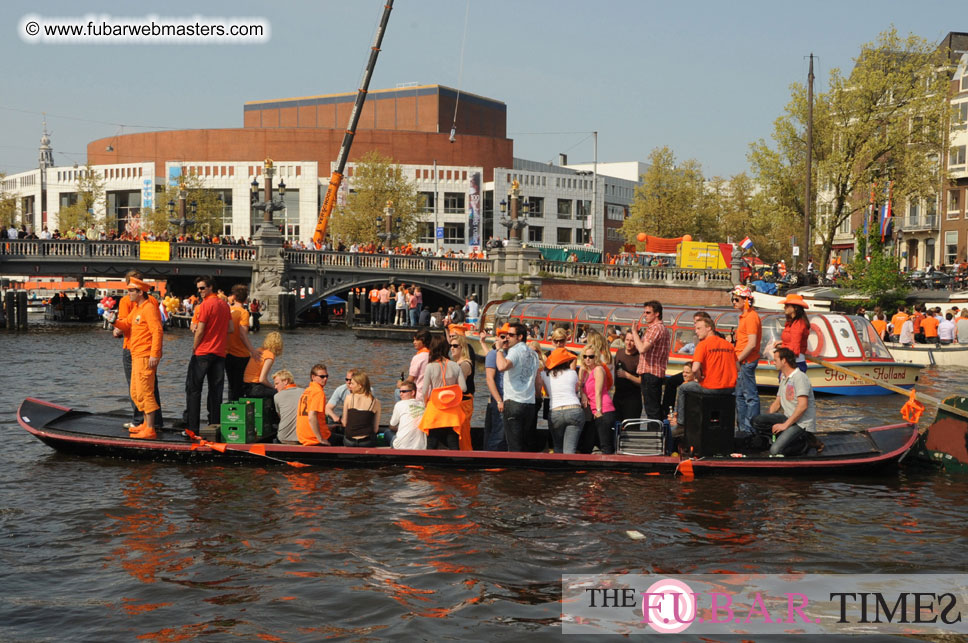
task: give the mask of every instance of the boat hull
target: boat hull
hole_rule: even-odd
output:
[[[885,343],[895,359],[899,362],[922,366],[968,366],[968,345],[959,344],[955,345],[939,346],[932,344],[919,344],[908,347],[894,343]]]
[[[675,456],[528,453],[480,451],[402,450],[383,448],[312,447],[275,444],[255,444],[202,445],[188,441],[179,431],[162,430],[156,440],[131,439],[122,425],[124,417],[78,411],[28,397],[18,409],[18,421],[24,429],[57,451],[74,455],[110,457],[123,459],[195,463],[277,464],[294,463],[327,467],[445,467],[488,470],[525,469],[571,471],[607,470],[674,473],[682,461]],[[820,435],[827,445],[823,455],[790,458],[748,457],[720,457],[691,460],[695,472],[765,473],[788,474],[841,472],[848,473],[863,472],[895,465],[914,444],[917,434],[913,425],[901,424],[875,428],[860,432],[838,431]]]

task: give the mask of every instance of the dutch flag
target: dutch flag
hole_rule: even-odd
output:
[[[750,237],[746,236],[740,243],[740,247],[746,250],[751,249],[754,245]]]

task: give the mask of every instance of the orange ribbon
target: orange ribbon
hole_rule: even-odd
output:
[[[924,405],[916,399],[916,390],[912,388],[908,401],[903,405],[900,411],[901,416],[907,421],[911,423],[917,423],[925,409]]]

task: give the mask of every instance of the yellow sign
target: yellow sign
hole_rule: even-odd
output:
[[[677,249],[677,266],[681,268],[702,269],[727,269],[719,244],[715,243],[693,242],[682,242]]]
[[[140,259],[146,261],[168,261],[170,258],[170,246],[169,242],[147,241],[140,241]]]

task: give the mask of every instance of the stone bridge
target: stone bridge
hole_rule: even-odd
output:
[[[285,250],[279,247],[196,244],[58,240],[0,240],[0,276],[23,276],[122,277],[126,271],[136,267],[149,277],[191,280],[197,275],[210,274],[218,279],[252,282],[254,272],[269,253],[280,253],[284,267],[272,276],[282,291],[314,293],[299,300],[296,306],[297,316],[324,297],[387,282],[414,284],[459,303],[474,293],[481,302],[519,293],[539,297],[545,289],[549,297],[594,301],[635,301],[644,299],[643,287],[658,290],[648,295],[671,303],[707,290],[708,301],[718,301],[739,278],[737,265],[731,270],[686,270],[670,267],[618,266],[546,261],[532,248],[510,248],[492,253],[492,259],[473,259],[296,250]]]

